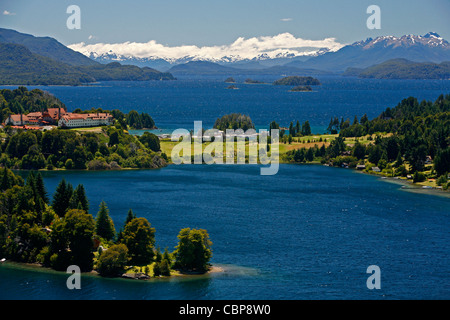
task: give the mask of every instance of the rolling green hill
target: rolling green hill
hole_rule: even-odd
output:
[[[344,75],[347,76],[357,76],[361,78],[392,79],[450,79],[450,61],[444,62],[439,64],[430,62],[414,62],[404,59],[393,59],[364,69],[352,68],[348,68]]]
[[[141,68],[133,66],[122,65],[118,63],[113,63],[106,65],[99,64],[79,66],[70,65],[57,60],[34,53],[26,47],[22,45],[10,43],[0,43],[0,84],[5,85],[78,85],[100,81],[108,81],[112,80],[121,81],[175,80],[175,78],[169,73],[162,73],[158,71],[147,67]]]

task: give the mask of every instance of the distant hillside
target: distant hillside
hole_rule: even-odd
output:
[[[343,74],[347,76],[357,76],[361,78],[393,79],[450,79],[450,61],[444,62],[438,64],[430,62],[415,62],[404,59],[393,59],[364,69],[350,68]]]
[[[110,81],[114,80],[119,81],[138,81],[161,80],[175,80],[171,73],[163,73],[156,70],[147,67],[141,68],[136,66],[128,65],[122,65],[119,63],[115,62],[106,65],[102,65],[88,66],[77,67],[77,69],[91,76],[97,80],[95,81]]]
[[[225,66],[216,63],[205,61],[194,61],[183,64],[177,65],[167,71],[176,76],[186,76],[209,75],[222,75],[226,76],[249,75],[272,75],[276,76],[287,75],[296,75],[300,74],[307,75],[315,75],[332,74],[330,72],[314,69],[302,69],[293,67],[279,66],[265,67],[267,68],[249,69]]]
[[[15,44],[4,44],[0,43],[0,84],[5,85],[13,85],[17,84],[28,85],[78,85],[89,82],[95,82],[94,78],[72,66],[33,53],[24,46]]]
[[[319,56],[311,58],[305,62],[297,61],[286,64],[287,67],[308,68],[312,68],[337,72],[342,72],[346,70],[350,67],[355,68],[365,68],[393,59],[404,58],[412,61],[440,63],[444,61],[450,61],[450,44],[436,33],[429,33],[423,36],[408,35],[400,37],[386,36],[378,37],[374,39],[370,38],[365,41],[356,42],[351,45],[346,46],[335,52],[329,52]]]
[[[118,63],[112,63],[107,65],[97,64],[89,66],[74,66],[31,52],[26,46],[10,43],[8,44],[0,43],[0,84],[5,85],[79,85],[92,82],[113,80],[122,81],[173,80],[174,78],[170,73],[162,73],[158,71],[147,67],[141,68],[134,66],[123,66]]]
[[[90,59],[82,54],[68,48],[54,39],[49,37],[35,37],[31,35],[20,33],[14,30],[0,28],[0,43],[10,43],[22,45],[28,48],[31,52],[48,58],[74,66],[87,66],[98,65],[99,63]]]

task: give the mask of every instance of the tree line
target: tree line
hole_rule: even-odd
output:
[[[75,188],[64,180],[59,183],[52,200],[48,196],[41,173],[30,172],[26,180],[14,174],[11,170],[5,168],[0,171],[0,257],[19,262],[30,263],[38,263],[56,270],[66,270],[69,265],[77,265],[84,272],[95,270],[102,276],[120,276],[130,268],[140,267],[153,276],[165,275],[170,276],[172,270],[206,272],[210,267],[209,262],[212,256],[211,243],[207,230],[183,228],[178,235],[178,244],[173,252],[169,253],[167,248],[163,254],[155,245],[155,230],[145,218],[137,217],[130,209],[123,227],[117,233],[114,223],[109,214],[109,209],[104,201],[100,205],[96,217],[89,213],[91,209],[83,185],[79,185]]]
[[[310,150],[302,149],[289,151],[285,156],[285,160],[296,162],[318,161],[336,166],[345,166],[354,167],[360,164],[365,164],[367,168],[378,167],[385,175],[398,176],[412,175],[417,183],[428,178],[435,178],[446,188],[448,187],[447,176],[450,171],[450,95],[440,95],[434,102],[428,101],[419,102],[416,98],[411,97],[403,100],[394,108],[388,108],[373,120],[369,120],[365,114],[359,121],[356,115],[352,123],[348,120],[332,118],[328,128],[329,133],[339,133],[338,137],[325,146],[324,142],[321,147],[317,145]],[[347,146],[345,139],[350,137],[357,139],[352,146]],[[358,138],[368,137],[369,143],[361,143]]]
[[[22,130],[14,131],[7,127],[3,128],[4,138],[0,145],[0,164],[6,167],[17,169],[46,169],[51,170],[56,169],[99,170],[129,168],[158,168],[166,165],[166,156],[161,154],[159,139],[156,135],[148,132],[139,137],[128,134],[118,122],[113,126],[103,127],[101,133],[86,132],[82,133],[70,130],[56,129],[43,132],[39,130],[26,131]]]
[[[0,122],[4,122],[11,114],[27,114],[31,112],[42,112],[47,110],[50,108],[61,108],[67,111],[67,107],[58,98],[47,92],[38,89],[28,90],[25,86],[21,86],[16,89],[4,89],[0,90],[0,107],[1,111],[0,116]],[[101,108],[93,108],[89,110],[82,110],[78,108],[73,111],[73,113],[110,113],[121,125],[125,130],[129,127],[132,129],[155,129],[156,125],[154,119],[146,112],[139,113],[135,110],[125,113],[117,109],[111,110],[104,110]]]

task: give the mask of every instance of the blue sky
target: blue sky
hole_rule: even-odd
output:
[[[450,0],[430,0],[426,1],[410,0],[345,0],[341,1],[323,0],[310,1],[294,0],[229,0],[225,1],[205,0],[132,0],[128,1],[84,0],[0,0],[0,27],[9,28],[39,36],[51,36],[66,45],[82,42],[91,43],[116,43],[128,41],[145,42],[152,40],[168,46],[189,45],[205,46],[230,44],[240,37],[248,38],[266,36],[274,36],[281,33],[289,33],[299,38],[317,40],[333,37],[340,43],[348,43],[382,35],[400,36],[406,34],[422,35],[433,30],[450,41]],[[380,6],[382,15],[381,30],[369,30],[366,26],[367,17],[366,10],[371,3]],[[81,8],[81,30],[70,30],[66,29],[67,7],[74,4]]]

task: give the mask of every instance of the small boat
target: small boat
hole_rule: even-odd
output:
[[[4,258],[0,260],[1,263],[5,262],[7,260]]]

